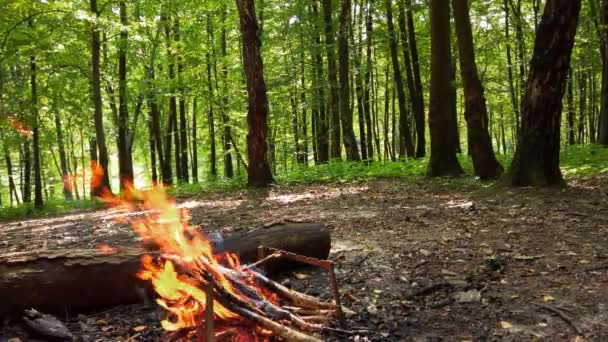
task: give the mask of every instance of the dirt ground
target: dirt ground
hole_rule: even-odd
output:
[[[471,191],[451,190],[447,187],[430,186],[423,180],[415,184],[387,180],[342,184],[278,187],[266,192],[236,192],[181,199],[181,204],[191,210],[193,224],[214,224],[225,231],[281,220],[302,220],[323,222],[330,227],[332,235],[331,259],[337,263],[341,291],[345,293],[344,304],[357,313],[347,319],[348,329],[357,330],[352,334],[333,334],[322,337],[330,341],[608,341],[608,177],[572,180],[565,189],[486,189]],[[116,223],[114,219],[128,214],[115,210],[73,212],[59,217],[0,224],[0,253],[28,250],[93,247],[100,243],[111,245],[127,245],[135,242],[130,226]],[[68,326],[81,341],[163,341],[156,310],[140,305],[131,305],[68,317]],[[302,269],[288,275],[294,288],[328,299],[329,294],[323,272],[313,269]],[[0,340],[27,341],[27,334],[17,321],[0,321]]]

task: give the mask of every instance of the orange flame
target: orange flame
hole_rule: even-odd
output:
[[[240,261],[237,255],[230,253],[215,254],[210,240],[201,232],[189,224],[189,212],[185,209],[180,209],[172,199],[168,197],[163,187],[155,187],[147,191],[136,190],[130,186],[128,190],[129,200],[122,199],[107,193],[99,199],[113,207],[127,210],[131,212],[138,211],[142,214],[130,220],[135,232],[142,238],[145,245],[157,246],[163,257],[158,259],[148,255],[142,257],[142,269],[137,273],[137,277],[150,282],[158,295],[157,303],[169,313],[169,318],[161,322],[162,327],[169,332],[184,329],[192,329],[204,324],[205,310],[207,295],[203,289],[211,277],[213,282],[231,295],[244,301],[249,301],[248,297],[240,293],[225,276],[224,270],[228,269],[237,270],[245,274],[250,271],[240,269]],[[218,302],[214,301],[214,318],[225,323],[227,328],[223,329],[220,323],[216,336],[229,334],[236,341],[266,341],[268,332],[259,327],[254,326],[248,332],[234,325],[249,325],[246,319],[231,311]],[[250,279],[241,279],[262,297],[273,303],[277,303],[277,297],[260,288]],[[93,177],[103,177],[103,170],[94,167]],[[90,184],[98,184],[98,180],[92,180]]]

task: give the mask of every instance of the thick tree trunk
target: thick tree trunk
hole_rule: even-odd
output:
[[[0,296],[3,300],[3,304],[0,308],[0,317],[11,314],[20,314],[23,309],[34,307],[39,310],[60,313],[68,311],[86,310],[142,302],[146,296],[147,283],[137,279],[135,275],[141,268],[140,259],[142,255],[156,253],[133,247],[117,248],[116,253],[104,254],[98,250],[63,250],[43,252],[31,252],[0,255]],[[240,256],[242,262],[247,263],[257,260],[257,250],[259,246],[272,247],[316,258],[327,259],[331,244],[329,231],[325,225],[312,223],[294,223],[277,225],[228,236],[216,245],[216,253],[227,251],[233,252]],[[286,271],[298,265],[295,262],[268,264],[268,271]]]
[[[458,44],[460,66],[465,98],[465,115],[469,140],[469,148],[473,160],[474,172],[482,179],[495,179],[502,174],[503,168],[495,158],[490,135],[488,131],[488,115],[483,87],[479,77],[475,60],[473,39],[467,0],[452,0]]]
[[[442,0],[430,0],[431,36],[431,85],[429,111],[429,122],[431,137],[431,155],[428,167],[428,175],[432,177],[460,175],[463,171],[458,161],[454,144],[456,138],[451,127],[455,124],[454,109],[455,103],[445,99],[450,99],[451,86],[450,79],[451,66],[450,55],[450,33],[449,2]]]
[[[100,182],[92,183],[90,191],[92,196],[99,196],[105,191],[111,192],[108,169],[109,161],[103,122],[100,70],[100,33],[97,24],[98,20],[92,24],[91,39],[91,65],[92,69],[91,80],[91,96],[94,107],[94,115],[93,115],[95,130],[95,151],[90,154],[98,158],[92,158],[92,162],[95,163],[95,167],[101,167],[103,174]],[[97,0],[90,0],[90,10],[97,19],[99,15],[97,5]]]
[[[511,167],[511,183],[515,186],[545,186],[562,184],[563,180],[559,166],[560,138],[560,125],[562,106],[562,99],[565,91],[566,81],[570,66],[570,62],[581,4],[581,0],[548,0],[536,36],[533,56],[531,62],[526,94],[522,108],[522,128],[514,158]]]
[[[406,102],[405,93],[401,71],[399,63],[397,48],[397,38],[393,22],[392,1],[388,0],[385,0],[387,18],[389,46],[391,56],[394,79],[394,81],[397,93],[399,110],[399,153],[401,158],[414,157],[415,153],[415,149],[412,140],[411,132],[409,124],[409,113]]]
[[[119,84],[119,109],[117,145],[118,149],[119,170],[120,190],[125,191],[133,184],[134,176],[132,158],[128,140],[129,130],[129,123],[127,91],[127,55],[128,33],[126,29],[127,23],[126,3],[124,0],[119,2],[120,15],[120,19],[122,27],[120,35],[118,54]]]
[[[347,156],[348,161],[359,161],[361,160],[354,132],[352,121],[352,111],[350,107],[349,63],[349,56],[348,39],[350,30],[351,16],[351,4],[350,0],[341,0],[341,9],[339,17],[338,40],[339,97],[339,110],[342,127],[343,141]]]
[[[252,187],[265,187],[272,183],[273,179],[268,161],[268,145],[267,141],[268,131],[267,117],[268,113],[268,103],[263,71],[263,66],[260,48],[261,43],[258,34],[258,27],[256,16],[254,0],[237,0],[237,4],[240,21],[240,27],[242,36],[243,60],[247,86],[248,100],[248,111],[247,115],[248,131],[247,138],[248,160],[248,185]]]
[[[329,116],[331,125],[330,134],[330,157],[333,159],[341,159],[341,142],[339,90],[337,71],[336,66],[335,43],[335,34],[333,26],[332,7],[333,9],[332,0],[321,0],[323,8],[327,61],[328,65],[327,70],[330,91],[329,95]]]

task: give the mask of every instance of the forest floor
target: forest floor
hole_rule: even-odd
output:
[[[214,224],[225,230],[257,226],[264,223],[285,220],[317,221],[329,225],[332,235],[331,259],[336,261],[341,291],[349,293],[343,303],[357,313],[347,319],[349,329],[368,330],[354,335],[325,335],[324,339],[330,341],[519,341],[537,340],[558,341],[608,341],[608,176],[569,180],[569,186],[563,189],[499,188],[455,189],[449,186],[430,186],[426,180],[407,182],[391,180],[276,187],[268,191],[237,191],[180,199],[182,205],[191,209],[193,223],[203,225]],[[128,226],[115,223],[114,218],[125,214],[112,210],[74,212],[57,217],[5,223],[0,223],[0,252],[77,247],[93,247],[99,243],[114,245],[133,244],[134,238]],[[71,317],[67,326],[84,341],[149,341],[162,340],[156,312],[139,304]],[[325,298],[329,297],[324,272],[314,269],[303,269],[289,275],[292,287]],[[27,340],[19,323],[0,321],[0,342],[16,337]]]

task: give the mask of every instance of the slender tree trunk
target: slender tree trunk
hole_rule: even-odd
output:
[[[494,154],[491,137],[488,131],[488,115],[483,86],[479,77],[475,59],[473,38],[467,0],[452,0],[456,30],[458,41],[459,59],[465,99],[465,115],[469,140],[469,148],[472,157],[475,174],[482,179],[495,179],[502,174],[503,168],[497,160]]]
[[[211,60],[211,55],[209,52],[206,54],[207,64],[208,101],[208,113],[207,118],[209,131],[210,151],[209,158],[210,174],[212,178],[217,177],[216,144],[215,131],[214,108],[213,100],[214,94],[212,85]],[[207,18],[207,32],[209,39],[209,46],[213,47],[213,30],[210,15]]]
[[[574,145],[575,143],[574,121],[575,117],[574,101],[573,90],[573,74],[572,69],[570,69],[567,84],[567,99],[568,103],[567,124],[567,132],[568,140],[567,138],[568,145]]]
[[[198,112],[197,99],[198,98],[194,97],[192,105],[192,129],[191,136],[192,152],[191,165],[192,179],[193,183],[199,183],[198,170],[198,141],[197,124],[198,126],[197,120]]]
[[[118,131],[118,142],[117,140],[119,166],[120,191],[126,192],[133,183],[134,174],[133,173],[133,166],[131,153],[128,145],[129,125],[129,120],[127,98],[127,55],[128,33],[126,29],[127,23],[126,2],[123,0],[119,2],[120,15],[120,19],[122,27],[120,35],[118,54],[119,84],[119,108]]]
[[[313,26],[312,32],[314,45],[312,49],[314,62],[313,65],[315,78],[313,80],[316,98],[315,105],[318,116],[316,120],[316,132],[315,136],[318,156],[318,162],[325,163],[329,160],[329,143],[328,120],[326,108],[324,80],[322,64],[323,60],[321,52],[321,41],[319,32],[320,28],[319,24],[320,18],[318,10],[318,0],[313,0],[311,6]]]
[[[578,144],[584,144],[585,134],[585,119],[587,110],[586,105],[587,95],[587,79],[585,71],[579,71],[579,113],[577,125],[577,138]]]
[[[268,126],[267,120],[268,112],[268,105],[260,47],[261,46],[256,16],[254,0],[237,0],[237,5],[240,21],[240,27],[242,36],[244,69],[246,78],[249,107],[247,115],[248,131],[247,138],[248,160],[248,185],[252,187],[265,187],[272,183],[273,179],[268,161],[267,146]]]
[[[410,55],[410,44],[408,44],[408,38],[406,26],[406,17],[404,4],[402,0],[398,1],[399,6],[398,19],[398,23],[400,32],[404,63],[407,85],[410,97],[415,124],[416,144],[417,148],[416,153],[416,158],[420,149],[420,145],[424,149],[425,142],[424,109],[424,105],[420,98],[415,85],[414,77]]]
[[[172,180],[171,159],[166,156],[163,152],[163,138],[161,126],[161,118],[157,100],[157,89],[150,89],[148,97],[149,114],[151,125],[151,129],[150,133],[153,138],[155,146],[155,151],[160,169],[160,178],[163,184],[168,185],[172,184]],[[151,84],[154,84],[155,74],[155,66],[151,64],[150,68],[151,72],[150,77]],[[170,142],[168,144],[170,147]]]
[[[6,168],[8,176],[9,186],[10,199],[11,207],[15,201],[18,206],[20,204],[20,200],[18,195],[17,188],[15,183],[13,169],[12,162],[9,149],[6,143],[3,147],[4,149],[4,153]]]
[[[450,71],[451,67],[450,54],[450,33],[449,2],[442,0],[430,0],[431,42],[431,85],[429,111],[429,122],[431,137],[431,155],[428,168],[428,175],[432,177],[457,175],[464,173],[458,161],[454,144],[455,138],[450,128],[454,125],[455,118],[452,114],[456,111],[451,107],[456,104],[445,100],[451,97]]]
[[[181,32],[178,18],[176,18],[174,22],[174,38],[178,50],[177,57],[177,75],[179,86],[179,92],[180,94],[178,103],[179,109],[179,161],[181,173],[180,179],[182,182],[189,183],[188,153],[188,134],[186,112],[186,105],[185,92],[183,82],[183,71],[184,67],[183,64],[181,40]]]
[[[362,160],[369,160],[368,155],[367,142],[369,139],[369,131],[366,131],[366,115],[365,110],[370,108],[364,106],[365,97],[364,90],[364,83],[362,73],[362,65],[361,61],[363,54],[363,39],[364,15],[363,17],[364,8],[355,2],[355,8],[359,10],[356,16],[355,25],[357,33],[355,42],[355,29],[353,29],[352,40],[352,45],[355,46],[354,67],[355,78],[354,76],[356,95],[357,111],[361,156]]]
[[[409,46],[409,52],[411,55],[412,65],[412,69],[414,80],[415,96],[413,96],[412,101],[416,123],[417,140],[416,153],[416,158],[423,158],[426,154],[426,129],[425,118],[424,89],[422,84],[418,52],[413,15],[411,0],[404,0],[405,1],[407,20],[407,26]]]
[[[153,123],[151,117],[148,120],[149,139],[150,161],[151,177],[153,186],[157,186],[159,183],[159,179],[157,170],[156,143],[154,133],[154,128]]]
[[[308,128],[307,111],[308,105],[306,97],[305,62],[305,55],[304,53],[305,49],[303,39],[301,42],[301,53],[300,57],[301,61],[300,68],[300,81],[301,85],[300,94],[300,98],[302,106],[302,118],[301,122],[302,130],[302,138],[303,142],[302,149],[302,162],[308,166],[308,152],[309,148],[308,135]]]
[[[562,99],[565,92],[566,83],[581,4],[581,0],[548,0],[537,32],[531,64],[530,74],[528,80],[527,89],[522,108],[522,128],[514,158],[511,167],[511,183],[515,186],[544,186],[562,184],[563,180],[559,166],[560,136],[560,125],[562,105]]]
[[[599,121],[599,134],[598,143],[605,146],[608,146],[608,0],[601,0],[601,29],[599,30],[600,34],[600,46],[602,61],[602,74],[600,114]]]
[[[363,95],[363,108],[365,116],[365,125],[368,136],[366,142],[367,143],[368,159],[374,161],[374,138],[375,134],[372,128],[373,123],[372,120],[373,115],[372,114],[373,106],[370,105],[372,100],[371,93],[372,81],[372,56],[373,32],[372,9],[372,0],[367,0],[366,3],[365,25],[366,29],[366,66],[364,80],[365,81]]]
[[[510,21],[509,8],[508,0],[504,0],[503,3],[505,15],[505,35],[506,47],[507,65],[509,86],[509,90],[511,102],[513,108],[515,123],[515,129],[518,133],[520,126],[520,118],[519,103],[516,91],[514,82],[513,69],[513,63],[511,55],[510,26],[509,25]]]
[[[402,76],[398,58],[397,45],[397,38],[393,23],[392,4],[392,0],[385,0],[386,11],[387,15],[388,35],[394,78],[397,94],[400,118],[399,116],[399,153],[401,158],[411,157],[415,157],[415,149],[412,140],[411,131],[409,125],[408,113]]]
[[[91,155],[99,158],[92,158],[93,169],[100,167],[103,173],[98,180],[92,177],[91,188],[91,196],[100,196],[104,191],[111,192],[108,169],[109,161],[103,122],[101,87],[100,74],[100,33],[97,25],[98,21],[93,22],[91,37],[91,64],[92,68],[91,81],[91,96],[94,107],[94,114],[95,138],[94,143],[96,151]],[[90,0],[90,10],[97,19],[99,15],[97,5],[97,0]]]
[[[175,68],[174,55],[172,45],[171,29],[170,20],[167,16],[163,16],[162,20],[164,24],[166,40],[166,52],[168,63],[168,73],[170,85],[169,110],[168,116],[167,133],[165,144],[165,156],[166,162],[170,164],[173,157],[175,161],[175,170],[177,181],[181,183],[183,175],[181,168],[181,158],[180,149],[181,143],[179,137],[179,133],[177,129],[178,124],[177,113],[177,100],[175,94],[176,89],[174,84],[175,80]],[[175,152],[172,156],[172,145],[174,144]]]
[[[73,175],[70,175],[66,153],[62,126],[60,118],[58,113],[55,113],[54,117],[55,121],[56,137],[57,137],[59,158],[60,160],[62,183],[63,181],[63,190],[64,198],[70,202],[73,198],[71,180]]]
[[[341,9],[339,18],[338,39],[338,57],[339,79],[339,111],[342,125],[343,141],[347,156],[348,161],[359,161],[361,160],[353,128],[352,119],[352,112],[350,106],[349,66],[349,56],[348,39],[350,30],[351,16],[351,0],[341,0]]]
[[[330,157],[333,159],[341,159],[341,140],[340,117],[340,104],[338,80],[336,65],[335,48],[335,35],[333,27],[332,8],[332,0],[321,0],[323,7],[326,49],[328,67],[327,69],[330,93],[329,100],[329,116],[331,124],[330,135]]]
[[[227,116],[228,99],[227,95],[228,73],[227,63],[226,59],[227,55],[226,32],[226,17],[227,15],[225,5],[222,9],[221,19],[222,23],[221,34],[221,40],[220,45],[222,61],[222,68],[223,94],[221,98],[222,104],[222,109],[221,117],[223,130],[222,131],[223,149],[224,171],[224,176],[227,178],[232,178],[234,174],[232,158],[231,144],[232,138],[228,115]]]

